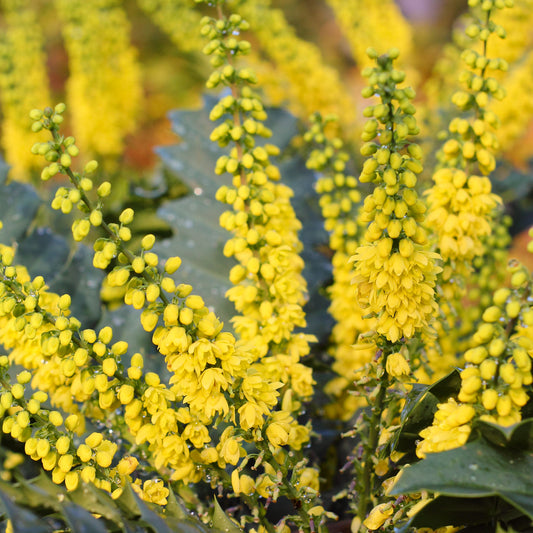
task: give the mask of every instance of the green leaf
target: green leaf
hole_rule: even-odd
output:
[[[481,438],[455,449],[428,455],[424,460],[403,469],[399,478],[390,492],[393,495],[405,494],[426,490],[444,496],[467,498],[471,501],[472,508],[475,509],[479,498],[495,497],[504,501],[531,519],[533,519],[533,457],[525,451],[511,448],[495,447]]]
[[[409,523],[409,527],[428,527],[437,529],[448,525],[452,526],[471,525],[488,524],[497,518],[500,510],[499,506],[502,502],[495,497],[469,498],[464,498],[445,496],[439,496],[423,507]]]
[[[94,517],[90,512],[79,505],[77,505],[67,502],[63,503],[63,512],[67,522],[71,529],[72,533],[106,533],[108,530],[102,522],[102,521]]]
[[[14,181],[8,184],[6,180],[8,167],[3,160],[0,159],[0,219],[3,223],[3,227],[0,231],[0,242],[7,245],[11,246],[14,242],[18,242],[27,232],[41,204],[41,200],[35,190],[32,186]]]
[[[101,307],[99,293],[104,273],[92,266],[92,251],[84,245],[79,245],[72,253],[67,241],[63,237],[53,233],[48,229],[38,228],[25,238],[21,240],[17,249],[16,259],[18,263],[26,266],[30,275],[34,277],[40,274],[45,279],[50,291],[59,294],[69,293],[72,300],[71,311],[82,323],[84,328],[91,328],[95,326],[101,316]]]
[[[33,508],[41,507],[47,509],[51,509],[55,511],[61,511],[61,501],[47,490],[35,484],[30,480],[20,478],[15,489],[11,484],[10,486],[17,495],[15,502],[23,504],[30,501]]]
[[[81,506],[89,512],[101,515],[107,519],[121,526],[123,525],[123,517],[116,503],[106,491],[97,488],[92,484],[83,483],[79,485],[75,491],[69,492],[69,497],[71,501]]]
[[[169,485],[169,495],[167,499],[168,502],[165,508],[166,515],[169,516],[180,519],[186,519],[191,518],[186,508],[179,502],[174,493],[171,487]]]
[[[52,530],[43,523],[43,519],[26,509],[14,503],[12,497],[5,493],[2,486],[0,490],[0,507],[2,507],[6,516],[11,520],[14,533],[48,533]]]
[[[478,420],[473,424],[473,428],[477,430],[486,440],[497,446],[516,448],[523,451],[533,451],[533,418],[529,418],[518,423],[507,427],[501,426],[482,420]]]
[[[214,499],[214,511],[212,519],[212,524],[214,528],[225,533],[243,533],[241,528],[236,525],[236,523],[229,518],[221,507],[216,497]]]
[[[419,438],[419,432],[432,423],[434,415],[437,409],[437,404],[445,401],[449,398],[456,395],[460,388],[461,381],[459,371],[455,369],[449,374],[431,385],[427,386],[416,384],[413,385],[401,414],[400,422],[402,422],[393,442],[392,448],[398,451],[413,454],[415,447],[415,443]]]

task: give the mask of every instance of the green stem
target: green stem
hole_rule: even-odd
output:
[[[386,394],[389,384],[389,376],[385,369],[386,361],[389,354],[384,354],[382,363],[384,372],[378,385],[378,390],[369,423],[369,431],[367,443],[364,444],[363,463],[363,471],[360,480],[358,484],[360,488],[357,515],[363,522],[366,515],[369,504],[373,486],[373,464],[372,459],[376,452],[379,440],[381,424],[381,419],[384,408]]]

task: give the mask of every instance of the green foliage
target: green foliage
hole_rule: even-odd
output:
[[[492,524],[497,522],[512,523],[521,531],[526,518],[533,520],[533,484],[533,459],[530,454],[533,449],[533,418],[528,418],[507,428],[480,419],[474,423],[472,440],[464,446],[440,453],[430,454],[424,459],[403,469],[390,494],[395,495],[424,491],[437,494],[400,531],[407,531],[412,527],[424,527],[439,528],[447,525],[484,527],[488,531]],[[458,393],[460,386],[460,373],[456,370],[431,386],[414,385],[401,416],[402,423],[397,434],[395,449],[407,453],[401,460],[406,463],[418,461],[413,452],[413,447],[419,431],[431,423],[437,404]]]
[[[404,469],[390,494],[396,495],[426,490],[439,494],[410,520],[409,526],[438,528],[447,525],[485,525],[488,529],[491,523],[497,521],[508,522],[511,515],[514,519],[523,514],[533,521],[533,501],[531,497],[533,490],[533,459],[527,449],[514,447],[510,443],[506,446],[497,446],[483,438],[479,438],[459,448],[435,454],[431,454],[425,459]],[[503,430],[493,425],[491,431],[503,434]],[[525,422],[529,432],[533,421],[531,419]],[[510,513],[509,507],[514,508],[514,513]]]
[[[141,533],[145,532],[160,533],[216,533],[219,529],[228,533],[231,529],[223,529],[222,524],[229,519],[220,508],[213,529],[192,517],[181,508],[172,492],[170,502],[163,515],[160,507],[144,503],[130,486],[126,485],[123,492],[117,500],[112,499],[108,493],[89,484],[80,485],[75,491],[69,492],[52,482],[43,472],[37,478],[30,480],[20,479],[17,483],[11,484],[0,481],[0,513],[12,521],[14,533],[50,533],[66,527],[73,533],[99,533],[110,532]],[[236,533],[240,531],[233,523],[229,522],[233,527],[232,531]]]

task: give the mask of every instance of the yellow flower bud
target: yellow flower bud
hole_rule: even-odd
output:
[[[56,448],[57,452],[61,455],[63,455],[67,453],[70,447],[71,439],[67,436],[63,435],[58,438],[56,442]]]
[[[123,404],[129,404],[132,400],[134,396],[134,390],[133,386],[126,384],[125,384],[121,386],[119,391],[118,396],[119,401]]]
[[[182,262],[180,257],[177,256],[168,258],[165,264],[165,272],[169,274],[172,274],[178,270],[181,265]]]
[[[85,466],[81,471],[81,476],[82,480],[86,483],[90,483],[94,481],[96,477],[96,471],[95,467],[91,466]]]
[[[85,443],[91,448],[95,448],[101,444],[103,439],[103,435],[102,434],[97,432],[93,432],[85,439]]]
[[[57,465],[63,472],[67,473],[71,470],[73,463],[74,458],[73,455],[67,454],[66,455],[62,455],[59,459],[57,463]]]
[[[115,359],[110,357],[111,358],[106,358],[102,363],[102,371],[108,376],[112,377],[116,373],[118,366],[117,368],[117,363]]]
[[[195,310],[199,310],[203,308],[205,305],[203,300],[200,296],[196,295],[192,295],[187,297],[185,301],[185,305],[191,309]]]
[[[75,471],[69,471],[65,476],[65,485],[68,491],[73,491],[78,487],[79,481],[79,476],[77,472]]]
[[[139,464],[137,459],[132,456],[126,456],[128,457],[123,457],[120,461],[117,466],[117,472],[121,475],[129,475],[133,473]]]
[[[482,392],[482,403],[484,408],[489,411],[494,409],[496,407],[498,400],[498,392],[493,389],[488,389]]]

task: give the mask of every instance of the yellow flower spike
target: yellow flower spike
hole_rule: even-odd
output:
[[[27,135],[36,136],[31,131],[39,131],[43,128],[36,116],[40,111],[34,109],[30,116],[27,115],[28,109],[40,105],[44,105],[49,99],[49,85],[46,72],[41,29],[37,21],[37,14],[31,2],[26,1],[14,2],[3,1],[3,13],[5,23],[3,45],[3,65],[0,71],[0,99],[3,111],[3,132],[2,143],[6,160],[12,166],[11,175],[16,179],[27,181],[29,177],[28,171],[35,167],[36,160],[28,149],[32,144]],[[38,121],[32,124],[33,119]]]

